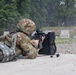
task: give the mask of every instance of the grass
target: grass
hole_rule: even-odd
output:
[[[76,39],[70,38],[56,38],[56,41],[55,39],[56,44],[71,44],[76,43]]]
[[[73,39],[73,36],[76,36],[76,26],[71,26],[67,27],[44,27],[40,29],[44,31],[45,30],[50,30],[55,32],[55,34],[59,37],[55,39],[57,40],[55,40],[57,44],[69,44],[76,43],[76,39]],[[62,30],[69,30],[70,36],[70,38],[60,38],[61,29]]]
[[[76,35],[76,26],[71,26],[67,27],[44,27],[40,29],[44,31],[45,30],[49,30],[54,31],[56,35],[60,35],[62,29],[63,30],[69,30],[70,36],[70,37],[74,37],[72,36]]]

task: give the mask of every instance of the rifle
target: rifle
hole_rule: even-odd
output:
[[[39,41],[38,48],[41,49],[43,48],[42,41],[42,37],[46,36],[44,35],[46,34],[42,31],[38,29],[37,29],[35,34],[33,35],[35,35],[35,39],[38,39]]]
[[[42,31],[38,29],[37,28],[35,35],[34,33],[35,38],[39,40],[39,44],[38,47],[40,48],[39,53],[39,54],[43,54],[50,55],[52,58],[54,54],[55,56],[55,53],[57,58],[58,56],[59,58],[59,54],[56,54],[57,51],[57,49],[55,41],[55,32],[49,32],[46,34]],[[43,42],[42,41],[42,37],[45,36],[45,38]]]

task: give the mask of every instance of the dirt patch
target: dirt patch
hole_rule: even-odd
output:
[[[57,46],[57,52],[66,54],[70,53],[68,54],[76,54],[76,43],[74,44],[59,44],[55,45]]]

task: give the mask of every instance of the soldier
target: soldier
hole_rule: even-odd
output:
[[[15,55],[17,56],[21,54],[24,56],[26,56],[31,59],[33,59],[37,57],[38,50],[37,52],[38,48],[38,44],[39,40],[34,40],[36,39],[31,40],[29,37],[36,29],[36,25],[35,24],[32,20],[25,18],[21,20],[20,20],[18,24],[17,25],[17,30],[15,34],[17,34],[16,45],[15,51]],[[5,36],[0,37],[0,41],[6,44],[9,48],[13,47],[13,45],[12,41],[13,43],[12,36],[14,33],[11,33]],[[4,55],[1,49],[0,51],[0,60],[1,62],[4,57]]]

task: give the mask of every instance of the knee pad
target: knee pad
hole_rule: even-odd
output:
[[[7,45],[1,42],[0,43],[0,49],[2,53],[3,57],[4,58],[0,61],[3,62],[5,62],[13,60],[15,56],[15,51],[7,46]]]
[[[36,50],[32,50],[28,52],[27,55],[29,59],[35,59],[37,56],[37,51]]]

